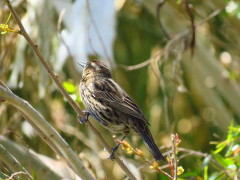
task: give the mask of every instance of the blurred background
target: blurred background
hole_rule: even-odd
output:
[[[236,125],[240,123],[240,88],[239,83],[240,53],[240,3],[236,0],[195,1],[189,0],[169,0],[165,1],[153,0],[107,0],[103,1],[93,0],[11,0],[29,34],[62,82],[64,86],[74,99],[84,109],[78,93],[78,86],[81,76],[81,69],[77,62],[98,59],[103,60],[111,69],[114,79],[122,86],[141,108],[151,124],[150,128],[158,146],[171,147],[170,135],[177,132],[181,140],[180,147],[210,154],[215,148],[215,144],[226,139],[231,122]],[[2,31],[0,38],[0,79],[16,94],[27,101],[46,118],[49,123],[54,127],[69,144],[72,149],[82,158],[85,164],[98,179],[124,179],[125,175],[116,163],[106,159],[108,154],[85,125],[80,125],[75,112],[65,100],[41,65],[23,37],[15,33],[6,33]],[[35,132],[19,111],[6,103],[0,103],[0,127],[1,139],[0,144],[9,143],[9,148],[13,142],[47,157],[59,161],[57,156]],[[119,149],[118,152],[128,161],[129,165],[139,179],[164,179],[165,177],[153,171],[138,158]],[[180,160],[179,164],[185,169],[182,178],[191,179],[204,179],[203,157],[189,156]],[[8,24],[11,29],[18,29],[17,25],[3,1],[0,4],[0,24]],[[134,147],[141,149],[148,158],[152,159],[144,144],[136,134],[132,133],[126,140]],[[111,133],[97,124],[94,119],[90,119],[111,146],[115,145]],[[1,163],[2,171],[7,171]],[[210,174],[215,170],[208,169]],[[58,176],[50,179],[60,179]],[[45,172],[51,171],[47,168]],[[43,179],[37,175],[38,179]]]

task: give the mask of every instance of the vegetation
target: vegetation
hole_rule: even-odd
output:
[[[83,105],[78,93],[78,86],[81,75],[78,69],[70,49],[67,60],[60,71],[57,53],[61,40],[61,21],[61,17],[53,7],[49,5],[49,1],[43,1],[37,5],[30,1],[20,1],[12,7],[17,11],[16,15],[7,3],[0,2],[0,134],[0,179],[59,179],[66,177],[73,179],[80,177],[84,179],[123,179],[127,176],[133,179],[232,179],[236,180],[240,178],[240,125],[240,111],[239,107],[240,99],[239,71],[240,63],[239,53],[240,41],[239,37],[240,3],[233,0],[197,1],[185,0],[171,1],[148,0],[138,1],[119,1],[116,19],[116,37],[113,49],[115,66],[112,70],[115,79],[131,96],[141,108],[151,124],[150,129],[157,143],[167,157],[168,163],[155,162],[138,136],[132,132],[123,143],[108,131],[104,129],[91,117],[87,126],[79,124],[78,115],[82,116]],[[112,146],[119,142],[123,148],[118,150],[115,162],[107,159]],[[100,58],[98,52],[89,55],[88,59]],[[21,26],[22,22],[27,32]]]

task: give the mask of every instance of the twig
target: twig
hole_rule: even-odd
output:
[[[195,55],[194,54],[195,43],[196,35],[195,25],[194,16],[191,10],[189,5],[188,0],[185,0],[184,2],[186,10],[187,13],[190,19],[191,24],[191,28],[192,34],[190,45],[191,52],[191,56]]]
[[[231,175],[226,171],[222,165],[220,165],[214,158],[213,159],[211,155],[207,153],[203,153],[198,151],[188,149],[180,147],[178,150],[180,152],[186,152],[186,154],[181,155],[179,158],[179,160],[184,158],[188,156],[195,155],[195,156],[206,157],[204,158],[208,157],[210,158],[210,162],[222,170],[223,170],[223,171],[227,176],[231,177]]]
[[[150,64],[153,59],[151,58],[141,63],[135,65],[129,66],[123,65],[119,65],[122,67],[126,70],[130,71],[139,69],[144,67]],[[199,23],[195,25],[195,30],[197,30],[197,28],[204,24],[219,14],[225,7],[218,9],[213,12],[207,17]],[[182,36],[186,36],[187,33],[188,35],[189,30],[181,32],[174,36],[175,37],[171,39],[171,43],[172,41],[173,42],[177,39],[181,39]],[[161,52],[162,55],[167,54],[168,54],[167,49],[168,49],[168,44],[167,47],[164,48]],[[168,43],[169,44],[170,42]]]
[[[33,179],[29,173],[27,171],[19,162],[15,157],[11,154],[0,144],[0,160],[6,164],[11,171],[18,171],[22,170],[21,172],[25,174],[29,179]]]
[[[113,137],[116,142],[121,144],[122,145],[122,149],[124,149],[128,151],[126,152],[130,154],[132,153],[140,157],[141,157],[141,159],[149,165],[150,165],[150,168],[160,173],[165,175],[171,180],[173,180],[173,178],[166,172],[162,170],[161,166],[159,166],[157,162],[154,161],[152,162],[147,159],[141,150],[137,148],[133,148],[128,142],[119,140],[116,136],[113,136]]]
[[[166,1],[167,0],[162,0],[158,3],[157,7],[156,11],[157,11],[156,15],[157,13],[157,21],[159,24],[160,28],[167,39],[169,40],[172,38],[170,36],[165,29],[162,24],[160,17],[160,10],[162,6],[163,6]]]
[[[196,27],[198,27],[202,25],[210,20],[216,16],[224,9],[226,8],[224,7],[219,9],[218,9],[213,12],[206,18],[196,25]]]
[[[29,148],[27,144],[24,140],[22,136],[21,136],[17,133],[10,130],[9,130],[5,132],[0,135],[11,134],[12,134],[18,137],[26,149],[28,157],[29,164],[29,168],[31,172],[33,169],[32,165],[32,161],[30,152]]]
[[[128,66],[122,64],[118,65],[128,71],[130,71],[142,68],[148,65],[153,61],[156,59],[161,59],[159,58],[163,55],[162,51],[160,51],[158,52],[149,59],[143,62],[136,65]]]
[[[177,176],[179,176],[177,174],[178,162],[176,154],[176,135],[172,134],[171,136],[172,142],[172,149],[173,159],[174,173],[173,179],[176,180],[177,180]]]
[[[35,53],[38,58],[38,59],[42,64],[46,70],[49,74],[52,79],[55,83],[60,91],[70,104],[77,113],[82,117],[84,117],[84,115],[81,109],[80,108],[69,95],[60,82],[57,75],[55,75],[45,59],[42,55],[38,48],[38,45],[35,44],[29,36],[24,27],[18,15],[12,6],[9,0],[5,0],[9,9],[13,15],[14,18],[18,25],[20,29],[20,34],[24,36],[24,37]],[[93,126],[90,122],[91,121],[87,121],[86,124],[92,131],[97,137],[103,147],[105,147],[110,154],[112,150],[111,148],[104,139],[101,135]],[[132,173],[126,166],[116,153],[115,155],[115,159],[116,161],[122,169],[128,176],[131,179],[136,179],[134,175]]]
[[[26,115],[27,119],[31,125],[32,124],[36,131],[59,156],[65,159],[68,164],[73,170],[77,175],[84,179],[91,180],[95,180],[95,179],[89,172],[85,167],[77,156],[72,150],[69,146],[62,138],[54,128],[44,119],[42,115],[37,112],[28,102],[20,98],[14,94],[9,90],[1,86],[0,87],[0,97],[1,97],[6,100],[5,101],[14,106]]]
[[[15,176],[24,175],[28,177],[30,179],[32,179],[30,175],[28,173],[21,171],[13,173],[9,178],[5,179],[7,180],[11,180],[14,179]],[[21,178],[20,177],[20,179],[21,179]]]

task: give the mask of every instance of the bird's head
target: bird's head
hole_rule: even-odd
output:
[[[84,68],[83,71],[82,75],[82,79],[98,77],[107,78],[111,78],[111,74],[109,70],[106,65],[104,65],[102,61],[97,60],[93,60],[95,61],[91,61],[86,63],[81,63],[80,65]]]

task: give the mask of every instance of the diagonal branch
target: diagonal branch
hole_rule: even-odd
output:
[[[0,144],[0,160],[6,164],[11,170],[11,171],[16,172],[21,170],[23,174],[24,173],[28,178],[29,179],[33,179],[29,173],[27,171],[19,162],[14,156],[10,153]]]
[[[44,140],[58,155],[66,160],[68,164],[78,176],[79,176],[83,179],[91,180],[95,180],[95,179],[84,166],[80,159],[77,156],[54,128],[46,121],[42,115],[38,112],[26,101],[22,99],[14,94],[8,89],[1,84],[3,84],[0,80],[0,97],[7,102],[15,107],[22,112],[26,116],[29,123],[32,124],[36,131]]]
[[[14,18],[18,25],[20,29],[20,34],[23,35],[26,40],[31,47],[38,58],[38,59],[42,64],[48,73],[49,75],[57,86],[60,91],[70,104],[77,113],[82,117],[84,117],[84,115],[81,109],[80,108],[69,95],[65,89],[63,87],[56,74],[54,74],[51,68],[48,64],[47,62],[40,51],[39,50],[38,45],[35,44],[29,36],[24,27],[18,15],[15,10],[12,6],[9,0],[5,0],[6,3]],[[90,122],[91,121],[87,121],[86,123],[90,130],[95,134],[99,141],[100,141],[101,145],[105,147],[110,154],[111,152],[111,148],[103,138],[100,133],[96,130]],[[122,161],[116,153],[115,155],[115,159],[116,161],[122,169],[128,176],[131,179],[136,179],[135,177]]]

